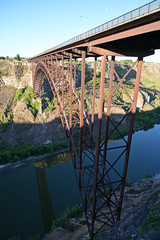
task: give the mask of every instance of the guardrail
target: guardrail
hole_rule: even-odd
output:
[[[50,51],[58,49],[65,46],[84,39],[97,34],[101,32],[105,31],[117,26],[121,25],[125,23],[141,17],[147,15],[148,15],[156,11],[160,10],[160,0],[155,0],[151,2],[133,10],[114,19],[96,27],[79,35],[68,40],[42,53],[43,54],[44,54]]]

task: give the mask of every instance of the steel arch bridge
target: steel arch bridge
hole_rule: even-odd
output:
[[[108,229],[113,227],[116,222],[120,220],[130,150],[135,115],[143,60],[144,57],[153,54],[155,49],[160,49],[160,1],[156,0],[149,3],[120,17],[87,32],[29,59],[32,63],[33,77],[33,85],[34,97],[40,97],[44,78],[48,79],[50,85],[56,101],[62,124],[65,130],[69,143],[70,150],[72,154],[72,160],[87,222],[90,239],[92,240],[95,235]],[[88,57],[94,58],[94,69],[91,113],[87,113],[84,107],[85,97],[85,62]],[[115,68],[115,56],[135,56],[138,58],[123,76],[119,76]],[[97,62],[97,57],[101,57],[101,69],[100,86],[98,92],[99,96],[98,109],[98,123],[96,122],[95,115],[96,84]],[[80,59],[81,65],[81,82],[80,97],[76,92],[76,69],[77,59]],[[128,91],[125,85],[126,77],[133,70],[137,69],[132,93]],[[114,121],[112,114],[112,110],[118,107],[125,108],[125,113],[118,123]],[[122,89],[128,99],[127,103],[119,105],[118,98],[115,98],[118,89]],[[116,132],[122,140],[116,146],[110,147],[109,142]],[[129,124],[128,129],[128,136],[124,137],[120,127],[126,120]],[[109,66],[109,79],[106,79],[106,62]],[[113,160],[109,155],[113,154]],[[122,169],[118,168],[120,163]],[[105,93],[107,87],[107,97]]]

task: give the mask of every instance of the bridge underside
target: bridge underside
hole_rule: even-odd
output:
[[[144,25],[137,24],[134,28],[126,24],[126,28],[120,31],[116,27],[112,34],[96,36],[82,42],[82,40],[69,46],[45,53],[32,59],[33,67],[33,73],[34,97],[41,96],[41,89],[44,78],[48,79],[56,101],[62,123],[69,141],[69,145],[72,155],[72,160],[83,205],[89,232],[91,240],[97,234],[112,228],[116,222],[120,219],[129,157],[132,135],[142,67],[143,57],[153,54],[155,49],[160,49],[160,21],[155,16],[156,20]],[[87,88],[85,84],[86,58],[91,57],[94,61],[93,78],[92,89],[89,89],[93,96],[89,98],[90,104],[90,110],[86,108],[87,96]],[[118,73],[115,68],[115,56],[137,56],[137,61],[131,65],[123,76]],[[127,82],[127,77],[132,70],[136,71],[136,77],[132,82],[135,86],[129,92],[126,86]],[[77,91],[76,80],[76,65],[80,64],[81,74],[81,86],[79,91]],[[119,101],[120,92],[123,92],[127,100],[123,103]],[[123,109],[123,114],[117,118],[115,109],[119,109]],[[111,145],[110,141],[116,137],[122,140]],[[100,84],[97,86],[97,69],[100,73]],[[128,130],[128,134],[124,138],[124,125]],[[97,57],[101,57],[100,67]],[[107,69],[108,75],[106,74]]]

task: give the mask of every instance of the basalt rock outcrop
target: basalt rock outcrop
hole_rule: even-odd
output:
[[[131,187],[126,187],[124,197],[122,213],[122,218],[114,227],[110,232],[104,232],[103,234],[95,236],[95,240],[156,240],[160,240],[160,175],[153,178],[147,178],[143,179],[136,183]],[[61,227],[56,228],[50,233],[45,236],[42,240],[51,240],[55,239],[60,240],[89,240],[89,236],[85,222],[84,215],[82,218],[76,219],[70,219],[67,229],[59,228]]]

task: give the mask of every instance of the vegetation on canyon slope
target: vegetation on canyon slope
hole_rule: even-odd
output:
[[[142,78],[140,86],[140,90],[142,97],[143,103],[140,110],[138,108],[135,121],[134,130],[135,131],[142,129],[146,130],[153,127],[155,124],[160,124],[160,81],[159,83],[160,65],[158,64],[147,64],[149,63],[143,65]],[[13,112],[17,103],[25,103],[34,121],[38,119],[39,111],[41,107],[40,102],[33,99],[33,90],[30,86],[25,89],[21,88],[17,90],[13,87],[1,86],[0,89],[0,132],[4,134],[6,130],[14,120],[14,116]],[[12,161],[13,162],[28,156],[42,154],[42,153],[51,152],[56,149],[63,148],[67,148],[66,142],[56,144],[56,143],[49,145],[39,144],[39,146],[33,146],[26,144],[9,147],[9,144],[5,143],[1,141],[1,145],[0,162],[2,164]],[[87,110],[88,114],[91,112],[92,106],[91,107],[92,99],[91,99],[93,88],[93,63],[86,63],[86,75],[85,98],[85,110]],[[126,104],[129,100],[127,94],[125,94],[124,90],[121,86],[120,88],[116,89],[115,94],[113,98],[113,102],[118,102],[118,104]],[[43,99],[43,112],[49,113],[55,111],[55,101],[52,96],[46,95],[47,100]],[[133,87],[136,71],[133,69],[124,81],[124,85],[129,93],[133,93]],[[116,71],[121,78],[128,69],[132,63],[131,61],[127,62],[123,61],[120,66],[120,64],[116,62]],[[98,63],[97,68],[96,91],[96,107],[98,110],[98,101],[100,82],[100,63]],[[79,86],[81,65],[79,61],[77,64],[77,93],[80,97],[80,90]],[[121,132],[124,137],[127,134],[128,130],[125,124],[121,128]],[[108,80],[105,84],[105,89],[104,96],[107,97],[108,95]],[[106,73],[106,81],[109,77],[109,66],[107,66]],[[119,136],[115,133],[112,138],[115,139]],[[114,83],[116,84],[119,80],[115,77]]]

